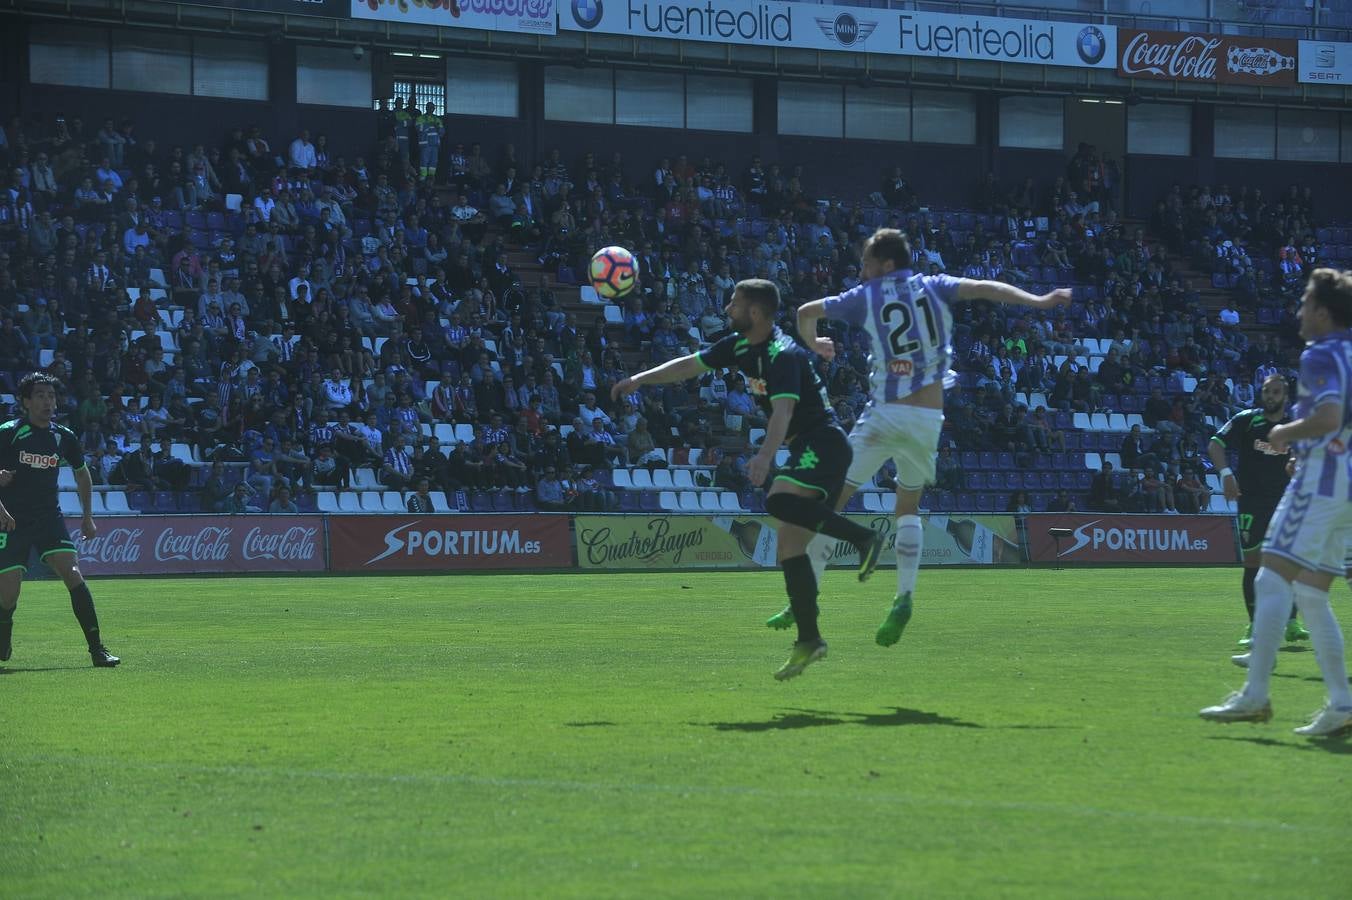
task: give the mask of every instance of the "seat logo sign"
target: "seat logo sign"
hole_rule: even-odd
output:
[[[849,47],[865,43],[877,26],[877,21],[859,21],[851,13],[841,13],[834,20],[822,18],[815,19],[818,26],[827,38],[843,47]]]
[[[590,30],[596,27],[600,22],[603,15],[603,5],[602,0],[571,0],[571,12],[576,23],[582,28]]]

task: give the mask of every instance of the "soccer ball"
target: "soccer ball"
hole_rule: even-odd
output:
[[[622,247],[610,246],[601,249],[594,254],[589,263],[589,277],[591,284],[599,296],[608,300],[615,300],[623,297],[632,291],[636,283],[637,271],[636,261],[630,251]]]

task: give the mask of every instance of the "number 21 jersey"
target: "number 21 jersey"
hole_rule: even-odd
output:
[[[952,360],[953,320],[949,305],[957,300],[959,279],[945,275],[917,275],[908,270],[898,270],[825,300],[825,315],[863,328],[869,337],[875,400],[890,402],[904,398],[933,383],[946,381]]]

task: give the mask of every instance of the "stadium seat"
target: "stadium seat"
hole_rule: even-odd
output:
[[[717,512],[721,510],[717,492],[707,491],[698,494],[700,506],[701,510]]]
[[[689,466],[697,466],[701,460],[703,451],[699,448],[691,448],[688,452],[687,460]]]
[[[453,444],[458,440],[456,432],[456,426],[449,423],[438,423],[433,425],[432,430],[433,434],[441,444]]]
[[[133,512],[127,501],[126,494],[122,491],[110,491],[102,494],[104,508],[108,513],[123,514],[128,514]],[[93,496],[97,498],[101,495],[97,493]]]
[[[613,324],[623,324],[623,315],[619,307],[613,304],[607,304],[604,308],[604,318],[606,323]]]
[[[732,491],[724,491],[719,495],[720,506],[723,511],[736,512],[745,512],[736,493]]]
[[[383,510],[387,512],[403,512],[407,511],[407,507],[400,493],[395,491],[385,491],[381,495]]]
[[[338,498],[339,502],[339,511],[347,513],[350,512],[362,512],[361,506],[356,494],[349,491],[340,494]]]
[[[467,423],[459,423],[454,426],[454,437],[456,441],[461,441],[467,443],[473,443],[475,436],[474,430],[472,425]]]
[[[1130,430],[1132,426],[1139,425],[1143,432],[1153,432],[1153,429],[1146,426],[1140,413],[1131,413],[1125,416],[1125,420],[1126,430]]]
[[[339,511],[337,495],[333,492],[329,491],[322,491],[317,494],[317,507],[319,512],[328,513],[335,513]]]
[[[1234,510],[1230,503],[1223,494],[1213,494],[1210,501],[1209,512],[1221,514],[1233,514]]]
[[[1120,413],[1110,413],[1108,416],[1108,430],[1116,432],[1125,432],[1130,430],[1127,424],[1126,417]]]
[[[382,495],[380,491],[363,491],[359,496],[361,512],[383,512]]]
[[[1102,454],[1104,462],[1112,464],[1114,470],[1121,470],[1123,467],[1119,453],[1111,452],[1106,452]]]
[[[581,285],[579,288],[579,300],[584,303],[597,304],[606,303],[591,285]],[[619,307],[614,307],[617,311]],[[611,321],[608,317],[606,321]],[[622,322],[622,318],[618,321]]]
[[[351,484],[354,489],[365,489],[377,487],[378,483],[376,473],[374,469],[369,467],[365,467],[352,470],[351,480]]]
[[[612,471],[612,482],[614,486],[619,489],[629,490],[634,487],[629,470],[621,468],[618,468]]]
[[[451,512],[445,492],[439,491],[433,491],[430,494],[434,510],[439,513]]]
[[[633,488],[641,490],[651,490],[654,486],[652,476],[648,469],[636,468],[631,471],[631,479]]]
[[[1084,454],[1084,464],[1085,468],[1095,471],[1101,471],[1103,466],[1101,456],[1096,452],[1088,452]]]
[[[1092,430],[1092,423],[1089,414],[1081,412],[1072,413],[1072,427],[1079,430]]]
[[[700,511],[700,505],[698,496],[695,492],[688,491],[679,493],[678,498],[679,509],[682,511]]]
[[[677,495],[674,491],[663,491],[659,493],[658,504],[659,508],[664,511],[677,511],[680,507]]]
[[[654,469],[651,474],[652,487],[659,490],[671,489],[674,485],[672,475],[670,471],[666,469]]]
[[[57,486],[59,491],[75,491],[77,487],[73,472],[68,467],[62,466],[58,471]]]
[[[1040,392],[1030,392],[1029,397],[1029,408],[1034,411],[1039,407],[1047,407],[1048,403],[1046,395]]]
[[[60,511],[63,515],[69,517],[79,517],[83,515],[83,511],[79,501],[78,495],[72,492],[61,491],[58,498]]]
[[[776,468],[782,468],[786,463],[789,457],[789,451],[785,448],[780,448],[775,455],[775,464]]]
[[[568,423],[563,425],[559,426],[559,433],[561,438],[565,439],[574,432],[574,427]]]
[[[173,443],[171,446],[171,456],[176,459],[186,464],[195,466],[200,464],[193,457],[191,448],[188,444],[182,443]]]
[[[767,431],[763,428],[753,428],[749,430],[748,437],[750,445],[755,446],[759,446],[764,439]]]
[[[691,471],[683,468],[675,470],[671,473],[672,486],[679,490],[693,490],[695,487]]]
[[[884,511],[882,505],[882,499],[880,495],[872,492],[866,492],[862,495],[864,509],[869,512],[880,513]]]
[[[1096,431],[1105,431],[1109,430],[1108,419],[1106,414],[1102,413],[1091,413],[1090,418],[1091,430]]]

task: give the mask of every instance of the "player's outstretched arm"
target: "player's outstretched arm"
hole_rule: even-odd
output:
[[[1342,426],[1342,410],[1339,402],[1324,402],[1306,417],[1275,426],[1269,431],[1269,442],[1276,451],[1283,452],[1296,441],[1322,438],[1339,430]]]
[[[613,385],[611,391],[612,400],[617,401],[623,396],[631,393],[639,387],[650,384],[663,384],[681,382],[697,376],[707,369],[695,353],[666,362],[655,367],[625,378]]]
[[[1216,471],[1221,477],[1222,490],[1226,500],[1232,502],[1236,501],[1241,494],[1238,485],[1237,480],[1229,467],[1225,445],[1219,435],[1212,437],[1208,443],[1208,454]]]
[[[817,335],[817,322],[826,315],[825,300],[816,300],[804,304],[798,308],[796,322],[800,338],[807,347],[828,360],[835,356],[835,342],[830,338]]]
[[[780,396],[772,401],[772,413],[766,427],[766,433],[758,453],[747,464],[747,476],[755,487],[762,486],[773,464],[775,456],[787,435],[788,430],[797,401],[791,397]]]
[[[1031,294],[1017,287],[1003,282],[986,280],[960,279],[958,287],[958,299],[963,300],[986,300],[991,302],[1011,304],[1042,309],[1047,309],[1071,303],[1072,291],[1066,288],[1058,289],[1041,296]]]

